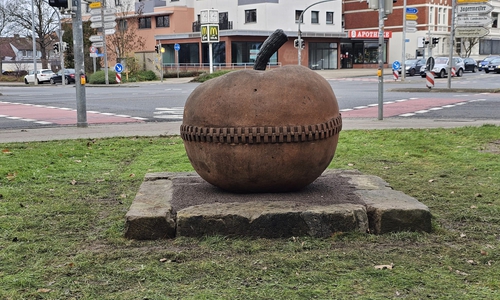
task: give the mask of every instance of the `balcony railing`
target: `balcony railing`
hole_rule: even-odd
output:
[[[233,29],[233,22],[231,21],[228,21],[224,22],[220,22],[219,25],[219,30],[229,30]],[[200,26],[201,28],[201,24],[199,21],[195,21],[192,25],[192,31],[195,32],[199,32],[201,31]]]

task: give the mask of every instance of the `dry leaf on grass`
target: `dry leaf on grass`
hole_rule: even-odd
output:
[[[37,290],[37,292],[42,293],[48,293],[52,290],[50,289],[45,288],[41,288]]]

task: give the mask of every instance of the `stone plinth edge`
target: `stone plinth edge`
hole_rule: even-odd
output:
[[[260,194],[259,200],[246,202],[235,200],[245,195],[231,194],[235,201],[230,203],[206,203],[185,207],[177,211],[172,205],[176,187],[176,179],[182,178],[183,186],[193,180],[191,188],[197,190],[201,178],[195,173],[151,173],[147,174],[125,218],[126,225],[125,238],[142,240],[149,239],[173,238],[177,236],[196,237],[207,235],[242,236],[263,237],[267,238],[301,236],[327,237],[337,232],[367,232],[375,234],[403,231],[431,232],[431,214],[427,206],[402,192],[393,190],[388,183],[376,176],[364,175],[356,170],[326,170],[321,177],[338,176],[346,178],[354,193],[360,201],[355,203],[315,204],[307,205],[293,193],[288,196],[290,201],[266,201],[266,194]],[[203,193],[194,193],[187,197],[204,197]]]

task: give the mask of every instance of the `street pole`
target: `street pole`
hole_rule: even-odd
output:
[[[378,44],[378,61],[379,65],[378,74],[378,120],[383,120],[383,80],[384,58],[383,54],[384,38],[384,27],[385,5],[385,0],[379,0],[379,35]],[[402,70],[403,72],[406,70]]]
[[[403,15],[402,21],[403,23],[402,42],[402,52],[401,71],[401,81],[405,81],[406,71],[405,61],[406,59],[406,14],[407,0],[404,0],[403,5],[403,11],[402,15]]]
[[[301,65],[301,61],[302,41],[300,26],[303,19],[303,16],[305,12],[308,9],[313,6],[319,4],[326,2],[336,1],[334,0],[323,0],[325,1],[320,1],[312,4],[305,8],[302,12],[299,17],[298,24],[298,41],[299,45],[298,46],[298,65]]]
[[[451,23],[450,42],[449,49],[450,47],[449,55],[449,59],[448,64],[449,62],[448,75],[448,79],[447,86],[450,90],[451,86],[451,70],[453,66],[453,52],[454,48],[455,28],[455,20],[456,4],[456,0],[452,0],[452,4]]]
[[[105,34],[106,29],[104,27],[104,10],[106,7],[106,1],[104,0],[102,0],[101,17],[101,18],[103,25],[102,29],[103,43],[103,51],[105,62],[105,84],[108,85],[109,85],[108,65],[107,51],[106,42],[106,32]]]
[[[84,59],[83,40],[82,13],[81,4],[82,0],[74,0],[76,3],[76,10],[75,15],[72,15],[73,39],[74,58],[75,66],[76,96],[77,118],[77,127],[88,127],[87,120],[86,101],[85,86],[81,84],[81,76],[85,75]]]
[[[36,59],[37,54],[36,45],[35,25],[35,17],[34,4],[34,0],[31,1],[32,15],[32,42],[33,54],[33,58],[34,70],[33,68],[34,76],[34,84],[37,85],[38,85],[37,74],[37,57]]]

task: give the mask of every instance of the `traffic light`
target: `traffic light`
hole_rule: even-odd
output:
[[[155,45],[155,52],[158,53],[159,53],[159,45]]]
[[[68,2],[73,1],[71,0],[49,0],[49,5],[54,7],[67,8],[68,8]]]
[[[432,38],[432,44],[434,45],[439,43],[439,39],[441,38]]]
[[[396,0],[384,0],[384,11],[386,15],[391,14],[393,10],[393,3],[395,3],[398,1]],[[379,9],[379,0],[367,0],[368,6],[370,9],[377,10]]]
[[[294,46],[295,48],[299,48],[299,46],[302,50],[303,49],[305,48],[305,44],[303,40],[301,38],[300,42],[299,39],[295,39],[294,42]]]
[[[56,42],[55,44],[54,42],[53,49],[56,54],[60,51],[59,42]]]

